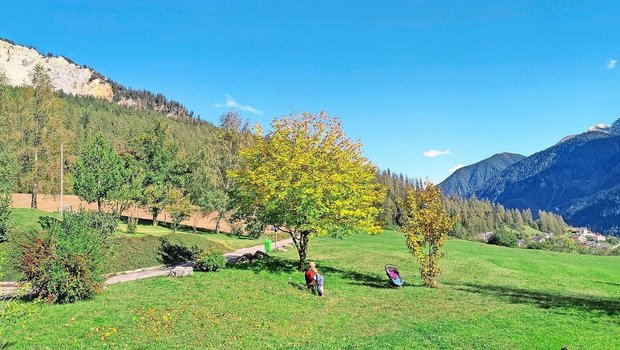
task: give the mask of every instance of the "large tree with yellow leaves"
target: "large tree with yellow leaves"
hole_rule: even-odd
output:
[[[301,115],[277,119],[272,122],[272,131],[263,137],[259,126],[254,136],[255,140],[251,146],[240,151],[241,161],[238,169],[230,173],[235,185],[233,199],[237,212],[236,216],[250,222],[259,223],[261,227],[271,226],[289,234],[299,254],[299,269],[305,266],[309,241],[314,236],[330,236],[339,237],[358,231],[364,231],[373,234],[381,231],[377,222],[378,208],[384,197],[384,188],[375,181],[375,167],[363,156],[360,143],[352,141],[345,134],[338,119],[329,117],[324,112],[317,115],[305,113]]]

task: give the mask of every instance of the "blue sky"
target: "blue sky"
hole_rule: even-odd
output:
[[[181,102],[212,123],[233,104],[242,110],[244,116],[263,123],[292,111],[324,112],[341,118],[349,135],[364,142],[366,155],[381,167],[440,182],[449,172],[457,164],[469,164],[503,151],[528,155],[552,145],[566,135],[577,133],[596,123],[611,123],[620,116],[620,68],[615,68],[615,60],[620,59],[620,2],[593,1],[538,2],[520,1],[506,2],[368,1],[22,1],[0,1],[0,36],[49,52],[69,57],[127,86],[161,92]],[[429,158],[430,150],[450,152],[444,155]]]

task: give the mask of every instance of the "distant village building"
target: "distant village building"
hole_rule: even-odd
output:
[[[592,232],[586,227],[582,227],[578,228],[574,228],[572,231],[575,235],[589,237],[596,235]]]
[[[594,246],[598,243],[606,241],[606,236],[591,231],[586,227],[582,227],[578,228],[575,228],[571,230],[573,234],[573,239],[576,243],[583,244],[590,246]]]
[[[584,236],[577,236],[573,237],[573,239],[576,243],[585,244],[587,242],[587,238]]]

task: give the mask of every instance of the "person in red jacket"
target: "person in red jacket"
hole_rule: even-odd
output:
[[[305,279],[307,288],[313,292],[311,293],[316,293],[316,290],[317,284],[315,272],[314,273],[315,263],[311,262],[305,271]]]

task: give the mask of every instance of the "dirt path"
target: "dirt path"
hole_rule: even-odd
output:
[[[173,267],[186,265],[184,264],[169,267],[163,266],[157,266],[130,271],[121,272],[107,278],[105,282],[105,286],[114,284],[127,282],[154,277],[163,276],[167,276]],[[253,254],[259,251],[266,252],[263,244],[240,249],[224,254],[227,259],[227,261],[232,262],[245,254],[249,253]],[[0,282],[0,300],[4,300],[8,299],[18,286],[15,282]],[[278,250],[292,245],[293,242],[291,238],[273,242],[272,250]]]

